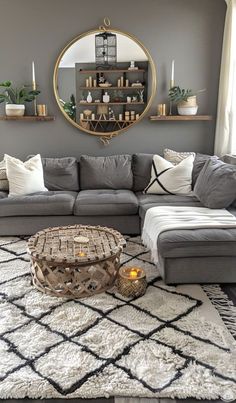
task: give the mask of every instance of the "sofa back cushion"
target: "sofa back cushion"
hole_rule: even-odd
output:
[[[64,158],[42,158],[43,169],[44,173],[44,179],[45,185],[49,190],[56,191],[64,190],[77,191],[79,190],[79,186],[78,163],[75,157],[66,157]]]
[[[206,161],[210,159],[213,156],[205,154],[197,153],[194,160],[193,164],[192,179],[192,188],[194,188],[195,184],[200,173],[204,166]]]
[[[209,208],[216,209],[226,208],[230,206],[234,201],[236,197],[236,166],[229,164],[223,162],[216,157],[211,157],[205,164],[199,175],[194,188],[194,193],[197,198],[201,201],[204,206]]]
[[[80,159],[80,186],[82,190],[97,189],[127,189],[131,190],[133,185],[133,176],[131,166],[131,155],[117,155],[101,157],[95,157],[84,155],[82,155]]]
[[[153,154],[137,153],[132,156],[132,160],[133,182],[133,189],[135,192],[142,191],[148,186],[151,177],[151,173]]]

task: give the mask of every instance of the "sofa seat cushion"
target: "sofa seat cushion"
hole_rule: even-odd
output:
[[[0,198],[0,217],[9,216],[36,216],[69,215],[73,215],[73,209],[77,194],[76,192],[62,191],[48,191],[46,192],[39,192],[23,196],[8,197],[5,193],[6,197]]]
[[[139,209],[139,214],[142,220],[144,219],[147,210],[152,207],[164,205],[185,206],[190,206],[201,207],[202,205],[196,197],[192,194],[187,196],[183,195],[160,195],[148,194],[144,194],[140,192],[137,192],[136,194],[139,204],[140,208]]]
[[[98,216],[102,215],[106,216],[111,215],[111,216],[124,215],[132,215],[137,214],[138,208],[138,203],[137,199],[135,195],[132,191],[128,190],[120,190],[103,189],[99,190],[88,190],[80,191],[77,197],[75,204],[74,211],[74,215],[81,216],[91,215]]]
[[[158,240],[158,252],[162,258],[197,257],[203,256],[207,257],[212,256],[236,256],[236,228],[222,229],[211,228],[209,229],[185,229],[165,231],[160,234]]]
[[[8,197],[8,193],[3,191],[0,191],[0,199],[2,199]]]

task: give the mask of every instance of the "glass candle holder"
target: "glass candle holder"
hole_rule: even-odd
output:
[[[145,272],[141,267],[122,267],[119,271],[117,280],[117,284],[118,292],[122,295],[128,298],[136,298],[141,296],[144,295],[147,287],[146,273]]]
[[[89,238],[82,236],[76,236],[78,237],[74,237],[74,242],[78,244],[78,250],[76,252],[76,256],[80,257],[82,258],[87,256],[88,254],[88,252]]]

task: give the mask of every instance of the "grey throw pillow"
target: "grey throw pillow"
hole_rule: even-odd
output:
[[[214,209],[227,208],[232,204],[236,197],[236,166],[225,163],[215,157],[211,157],[205,164],[200,173],[197,179],[194,189],[194,193],[204,206],[210,208]]]
[[[131,168],[131,155],[117,155],[102,157],[95,157],[83,155],[80,159],[80,181],[81,189],[85,190],[92,189],[132,189],[133,181],[133,176]]]
[[[151,173],[153,154],[137,153],[132,156],[132,169],[134,178],[133,189],[135,192],[139,191],[143,191],[148,185],[151,177]]]
[[[205,164],[212,156],[210,155],[205,154],[197,153],[195,157],[193,165],[192,178],[192,188],[194,188],[195,184],[200,173]]]

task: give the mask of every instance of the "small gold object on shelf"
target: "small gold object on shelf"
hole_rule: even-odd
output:
[[[157,109],[157,116],[166,116],[166,104],[158,104]]]
[[[162,116],[162,104],[158,104],[157,107],[157,116]]]
[[[130,119],[130,112],[129,111],[125,111],[125,121],[129,121]]]
[[[93,111],[87,109],[83,111],[84,114],[87,119],[91,116],[92,112]]]
[[[45,104],[38,104],[37,107],[37,115],[40,116],[47,116],[47,105]]]
[[[145,271],[140,267],[121,267],[118,274],[117,284],[118,292],[122,295],[128,298],[140,297],[140,296],[144,295],[147,287],[147,283]]]

